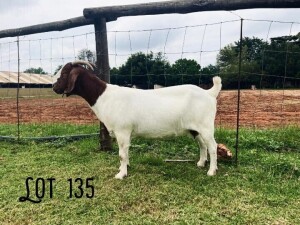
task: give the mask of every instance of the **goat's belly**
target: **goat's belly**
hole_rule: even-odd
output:
[[[146,125],[147,126],[143,126],[143,124],[141,124],[135,127],[134,128],[132,134],[134,136],[146,137],[153,138],[157,138],[173,136],[178,136],[182,135],[186,133],[186,129],[181,128],[177,126],[172,126],[152,124],[152,126]]]
[[[137,137],[155,138],[171,137],[174,136],[180,136],[187,133],[188,132],[181,131],[183,132],[172,131],[156,132],[154,131],[152,132],[148,130],[144,132],[143,131],[137,132],[133,131],[132,136]]]

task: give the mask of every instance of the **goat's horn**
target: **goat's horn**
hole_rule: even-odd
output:
[[[79,65],[77,64],[82,65],[86,65],[94,71],[94,68],[91,63],[90,63],[86,61],[81,60],[77,60],[77,61],[72,62],[72,65]]]

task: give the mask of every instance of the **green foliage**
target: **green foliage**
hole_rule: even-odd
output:
[[[144,88],[147,88],[153,86],[153,84],[164,84],[164,74],[168,73],[170,69],[170,65],[161,52],[155,55],[151,52],[149,54],[145,54],[141,52],[137,52],[139,53],[132,54],[123,65],[119,68],[113,68],[111,71],[111,82],[121,85],[125,85],[125,86],[134,84]]]
[[[48,73],[44,71],[43,68],[39,67],[37,68],[29,68],[25,70],[24,69],[24,73],[39,74],[46,74]]]
[[[271,41],[265,52],[265,58],[264,56],[265,65],[264,69],[267,73],[265,74],[286,76],[288,77],[295,78],[299,77],[300,73],[299,74],[300,68],[300,59],[299,55],[300,49],[300,32],[296,35],[279,37],[275,38],[271,38]],[[283,78],[273,77],[264,77],[263,81],[263,85],[266,86],[271,83],[273,88],[281,88],[285,85],[286,88],[293,87],[299,87],[300,83],[297,79],[293,82],[289,80],[286,84],[283,83]]]
[[[179,75],[186,74],[199,74],[201,66],[194,60],[188,59],[183,58],[185,59],[180,59],[176,61],[175,62],[172,66],[172,73],[175,74]]]
[[[153,87],[153,84],[159,84],[168,86],[182,84],[211,84],[211,78],[215,75],[221,75],[223,82],[223,89],[236,88],[238,81],[239,62],[240,40],[223,47],[217,57],[217,64],[201,68],[201,67],[195,60],[183,58],[176,61],[171,65],[161,52],[155,55],[153,53],[145,54],[141,52],[136,53],[130,56],[124,64],[119,68],[114,68],[111,70],[112,78],[112,83],[124,85],[136,85],[143,88],[148,88]],[[282,88],[299,87],[299,79],[293,78],[300,78],[300,58],[297,56],[300,51],[300,35],[272,38],[269,43],[256,37],[244,37],[242,41],[242,48],[241,57],[242,61],[241,88],[250,88],[251,85],[264,88]],[[283,79],[284,76],[289,79]]]
[[[283,76],[294,78],[299,77],[300,63],[300,59],[297,54],[300,50],[300,44],[299,34],[294,36],[285,36],[276,38],[272,38],[270,43],[254,37],[252,38],[244,37],[242,41],[242,53],[241,57],[242,61],[241,86],[243,88],[248,88],[253,84],[259,87],[266,88],[282,88],[285,84],[285,88],[292,87],[299,87],[300,83],[296,79],[292,82],[288,81],[284,84]],[[229,44],[222,49],[217,57],[217,66],[220,70],[225,88],[236,88],[238,76],[240,40],[233,44]]]
[[[172,84],[175,85],[179,83],[197,84],[199,81],[199,76],[201,67],[196,61],[191,59],[187,59],[183,58],[184,59],[179,59],[172,65],[171,69],[171,73],[175,79],[173,79]]]
[[[177,60],[172,66],[161,52],[155,55],[153,53],[145,54],[141,52],[137,52],[139,53],[132,54],[123,65],[118,68],[111,68],[111,82],[115,84],[129,86],[134,84],[140,87],[145,88],[152,88],[154,84],[159,84],[164,86],[168,86],[188,83],[189,84],[193,84],[206,83],[211,83],[211,77],[206,78],[206,74],[207,75],[215,74],[218,70],[216,66],[210,65],[202,69],[200,65],[194,60],[185,58]]]

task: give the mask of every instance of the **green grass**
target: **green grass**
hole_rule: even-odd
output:
[[[174,138],[159,140],[134,139],[130,152],[130,160],[129,176],[121,181],[112,178],[117,173],[119,162],[116,144],[113,152],[98,152],[98,140],[92,138],[74,142],[68,142],[61,140],[50,143],[40,143],[30,142],[16,143],[0,142],[0,224],[300,224],[300,155],[299,142],[300,127],[289,127],[284,129],[260,130],[242,130],[240,143],[239,164],[237,168],[233,163],[220,161],[217,176],[213,177],[205,176],[208,168],[200,169],[195,166],[199,156],[197,146],[191,138]],[[57,179],[54,185],[54,196],[50,200],[48,192],[40,204],[35,204],[28,202],[18,202],[18,198],[25,195],[25,179],[30,176],[36,178],[40,177],[47,178],[53,177]],[[84,198],[78,199],[68,199],[68,178],[83,178],[94,177],[95,197],[91,199]],[[219,128],[216,133],[216,141],[224,143],[232,149],[235,142],[235,131]],[[193,159],[193,163],[165,163],[164,159]],[[46,135],[50,132],[44,126]],[[34,194],[34,186],[30,192]],[[33,134],[37,131],[32,130]]]
[[[55,124],[48,124],[35,123],[31,124],[21,124],[20,127],[20,138],[35,137],[60,136],[65,136],[72,135],[96,133],[99,132],[99,126],[95,124],[76,125],[72,124],[61,124],[63,123]],[[0,127],[0,136],[6,136],[17,137],[17,125],[7,124],[1,124]]]
[[[32,98],[38,98],[42,96],[44,97],[46,96],[50,98],[58,98],[59,96],[53,92],[52,88],[24,88],[24,89],[20,87],[19,92],[19,96],[25,98],[31,97]],[[0,98],[16,98],[17,92],[17,88],[0,88]]]

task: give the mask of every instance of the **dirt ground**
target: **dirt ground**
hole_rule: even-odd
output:
[[[270,127],[286,125],[300,125],[300,90],[242,90],[240,96],[240,125],[244,127]],[[231,127],[236,126],[237,110],[237,91],[222,91],[218,99],[218,110],[216,120],[217,125],[222,125]]]
[[[300,125],[300,90],[282,90],[278,91],[256,90],[242,90],[240,97],[240,125],[246,127],[267,127],[293,124]],[[31,99],[23,98],[19,99],[19,110],[21,123],[74,123],[79,124],[98,123],[97,119],[87,104],[82,99],[77,97],[61,98],[45,98],[44,97]],[[236,127],[237,109],[237,91],[222,91],[218,99],[218,110],[216,120],[216,126]],[[0,98],[0,123],[17,123],[17,108],[16,99],[10,99]]]

